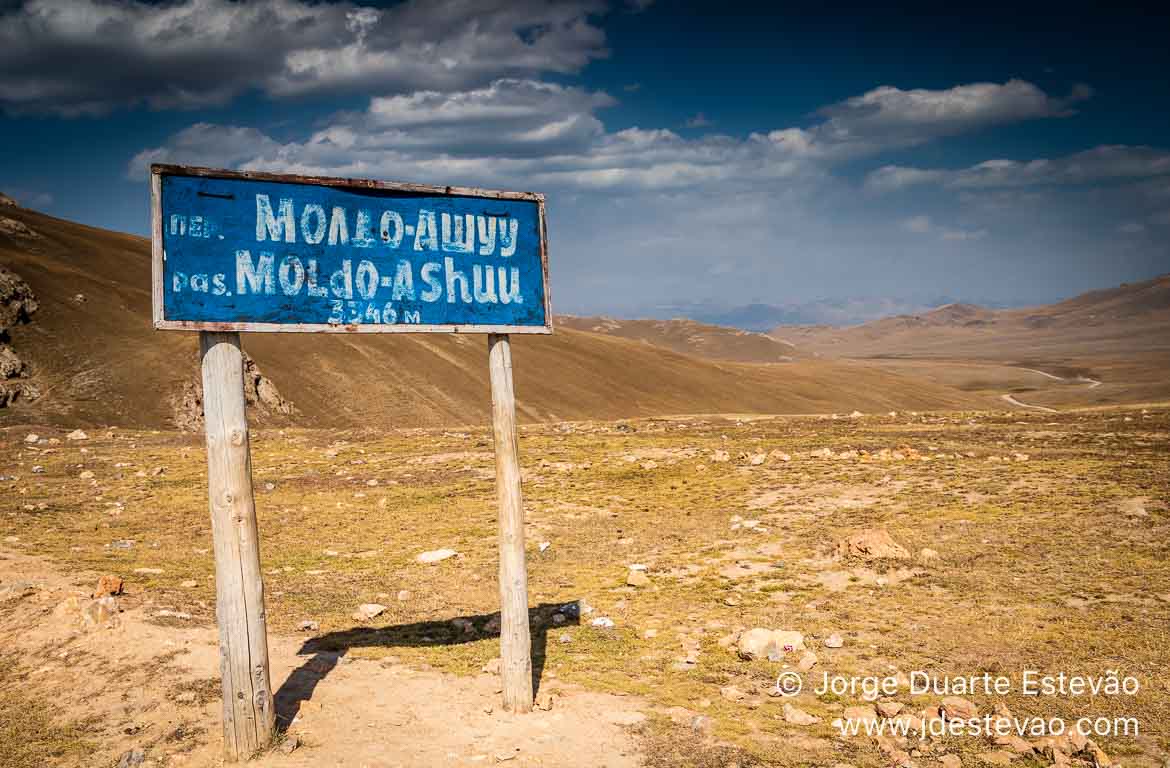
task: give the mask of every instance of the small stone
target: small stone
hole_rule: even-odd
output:
[[[319,624],[317,621],[309,620],[303,620],[298,625],[299,631],[314,632],[319,630]]]
[[[448,559],[454,557],[458,554],[455,550],[445,548],[424,552],[418,555],[416,559],[419,563],[430,564],[437,563]]]
[[[40,439],[39,435],[34,433],[30,433],[24,438],[24,442],[29,444],[33,444],[37,443]]]
[[[922,548],[919,553],[919,561],[926,563],[936,561],[940,559],[940,555],[936,550],[928,548]]]
[[[567,644],[572,642],[572,637],[567,633],[563,633],[558,637],[558,642],[562,644]]]
[[[118,614],[119,610],[116,598],[107,595],[96,599],[84,606],[81,611],[81,617],[82,623],[86,628],[95,629],[107,626],[116,626],[119,622]]]
[[[539,552],[543,553],[551,547],[551,543],[547,541],[539,542],[538,548]]]
[[[164,570],[159,568],[153,568],[143,567],[134,569],[133,573],[140,575],[160,575],[164,573]]]
[[[189,620],[192,618],[192,614],[186,612],[176,611],[168,609],[159,610],[155,615],[156,617],[165,618],[173,618],[183,620]]]
[[[869,705],[847,707],[843,714],[843,719],[847,722],[854,722],[858,723],[873,722],[877,722],[877,715],[873,707]]]
[[[691,720],[690,726],[693,732],[698,735],[703,736],[709,735],[713,730],[714,726],[714,722],[711,717],[704,715],[695,715]]]
[[[185,580],[180,583],[181,587],[190,589],[198,586],[198,582],[195,580]]]
[[[832,634],[823,641],[823,645],[827,648],[834,649],[841,648],[844,644],[844,640],[841,635],[835,633]]]
[[[646,629],[642,634],[643,639],[652,639],[657,637],[658,633],[658,629]]]
[[[806,651],[802,656],[797,665],[798,669],[802,671],[809,671],[818,663],[818,657],[811,651]]]
[[[747,697],[746,693],[736,686],[732,685],[720,687],[720,695],[725,699],[731,701],[741,701]]]
[[[100,577],[92,596],[96,598],[100,597],[121,595],[124,588],[124,582],[121,577],[111,574],[107,574]]]
[[[595,627],[606,628],[611,628],[615,627],[615,623],[608,617],[597,617],[591,621],[591,625]]]
[[[549,711],[553,708],[556,696],[555,693],[551,692],[542,691],[535,696],[534,704],[535,708],[542,711]]]
[[[117,764],[117,768],[135,768],[142,765],[145,761],[145,754],[143,750],[135,748],[127,751],[122,754]]]
[[[281,742],[278,749],[281,754],[288,755],[292,754],[301,744],[299,737],[291,734],[287,734]]]
[[[150,476],[157,477],[165,474],[166,470],[166,466],[156,466],[149,472]]]
[[[767,455],[763,453],[758,453],[750,456],[748,461],[749,465],[754,466],[759,466],[764,464],[767,459]]]
[[[717,463],[722,463],[730,461],[730,455],[728,451],[718,449],[713,452],[711,461]]]
[[[93,479],[95,476],[94,472],[89,470],[85,470],[78,475],[79,479],[86,480]]]
[[[792,724],[805,726],[814,724],[820,722],[820,718],[810,714],[786,702],[783,709],[783,716],[785,721]]]
[[[410,591],[406,590],[400,590],[397,594],[397,600],[401,602],[409,600],[412,596]]]
[[[639,587],[650,586],[650,580],[644,571],[636,570],[630,570],[627,575],[626,584],[630,586]]]
[[[973,702],[957,696],[943,698],[940,709],[945,719],[950,720],[969,720],[975,718],[978,713],[978,708]]]
[[[893,718],[898,715],[904,707],[904,704],[897,702],[879,702],[876,706],[877,711],[882,717],[889,718]]]
[[[72,441],[82,441],[88,439],[88,435],[80,429],[76,429],[66,435],[66,439]]]
[[[380,615],[386,610],[386,606],[375,603],[360,604],[353,615],[356,620],[363,621],[368,621]]]

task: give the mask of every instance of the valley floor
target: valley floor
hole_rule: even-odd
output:
[[[393,431],[263,430],[253,434],[253,461],[278,713],[297,749],[263,756],[261,766],[586,765],[710,766],[1047,765],[1066,756],[1076,764],[1163,765],[1170,747],[1170,508],[1170,407],[1076,411],[895,413],[847,418],[714,416],[536,425],[521,428],[535,663],[545,710],[521,717],[500,712],[493,663],[498,651],[493,455],[487,429]],[[154,766],[217,766],[220,738],[213,570],[202,437],[171,432],[92,430],[82,438],[57,429],[8,426],[0,440],[0,765],[114,766],[127,753]],[[840,724],[897,714],[923,725],[969,703],[982,715],[1137,722],[1138,734],[1092,736],[1097,751],[1074,739],[992,739],[970,735],[906,739],[843,735]],[[1138,690],[1117,695],[1025,695],[1024,671],[1135,678]],[[1013,682],[1006,693],[913,694],[904,683],[915,671],[942,677],[1003,676]],[[816,692],[825,675],[893,677],[899,690],[870,703],[861,692]],[[97,615],[89,594],[103,573],[126,579],[115,618]],[[752,628],[798,632],[762,659],[749,643]],[[798,674],[805,686],[797,696],[777,696],[777,675]],[[418,554],[446,548],[459,554],[430,565]],[[370,619],[354,618],[362,603],[383,609]]]

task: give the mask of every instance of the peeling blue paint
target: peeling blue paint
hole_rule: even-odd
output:
[[[538,203],[532,201],[434,195],[253,180],[164,175],[161,180],[164,320],[220,323],[543,326],[547,325]]]

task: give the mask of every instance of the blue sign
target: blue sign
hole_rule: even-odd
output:
[[[154,166],[152,172],[154,271],[154,319],[156,328],[195,330],[397,332],[422,331],[521,333],[551,333],[543,196],[534,194]]]

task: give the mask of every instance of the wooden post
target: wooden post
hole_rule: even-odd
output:
[[[530,712],[533,705],[533,686],[524,535],[524,515],[517,445],[515,405],[509,335],[505,334],[488,334],[489,368],[492,397],[492,418],[496,464],[496,479],[499,513],[499,583],[501,603],[501,667],[504,709],[515,712]]]
[[[251,472],[249,437],[246,419],[242,352],[238,333],[201,332],[203,399],[208,460],[209,497],[214,545],[222,689],[225,758],[230,762],[247,759],[272,743],[275,727],[275,714],[270,681],[264,598]]]

